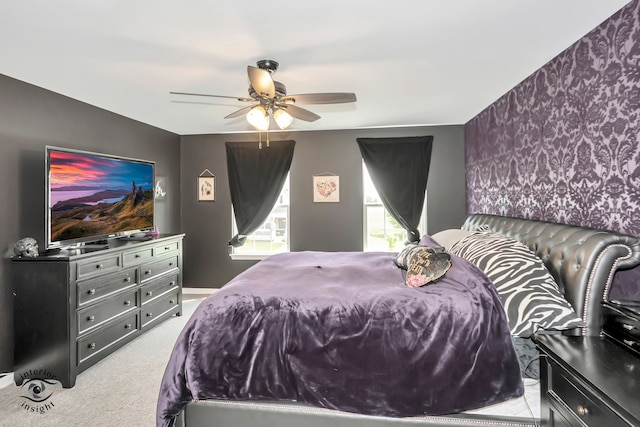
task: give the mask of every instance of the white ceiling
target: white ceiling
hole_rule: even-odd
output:
[[[389,126],[463,124],[629,2],[625,0],[373,0],[274,1],[240,0],[231,3],[209,0],[0,0],[0,73],[178,134],[195,134],[241,132],[252,130],[244,118],[222,119],[246,104],[232,100],[169,95],[170,90],[246,97],[248,85],[246,67],[261,59],[274,59],[281,64],[274,78],[286,85],[289,94],[317,92],[355,92],[358,99],[354,104],[304,106],[323,117],[312,124],[295,119],[291,130],[350,129]]]

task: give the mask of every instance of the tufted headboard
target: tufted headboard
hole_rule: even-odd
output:
[[[614,274],[617,269],[627,269],[640,265],[640,239],[635,237],[610,231],[539,221],[484,214],[471,214],[461,228],[472,231],[483,225],[488,225],[492,231],[505,235],[526,245],[541,258],[559,286],[561,291],[580,317],[585,321],[586,327],[578,332],[583,335],[600,335],[602,321],[601,302],[607,300]]]

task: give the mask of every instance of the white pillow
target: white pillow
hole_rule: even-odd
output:
[[[434,240],[447,250],[456,243],[462,239],[470,235],[473,232],[461,229],[447,229],[434,234],[430,237]]]

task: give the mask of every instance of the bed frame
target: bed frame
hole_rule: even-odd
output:
[[[494,231],[505,235],[525,244],[542,259],[567,299],[585,322],[586,327],[566,332],[572,335],[599,335],[602,321],[601,302],[607,300],[615,271],[634,267],[640,264],[640,240],[635,237],[613,232],[546,222],[474,213],[467,218],[462,228],[466,230],[473,230],[482,225],[487,225]],[[534,427],[539,425],[539,420],[471,414],[401,418],[370,416],[313,407],[305,404],[277,402],[243,402],[219,400],[191,401],[177,419],[176,425],[182,427],[250,427],[254,426],[269,427],[382,427],[415,426],[447,427],[454,426]]]

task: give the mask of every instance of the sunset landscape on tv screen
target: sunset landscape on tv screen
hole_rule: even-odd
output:
[[[50,150],[48,154],[49,209],[50,233],[49,241],[53,243],[115,234],[153,228],[154,222],[153,216],[154,202],[153,198],[154,176],[153,163],[112,157],[89,153]]]

